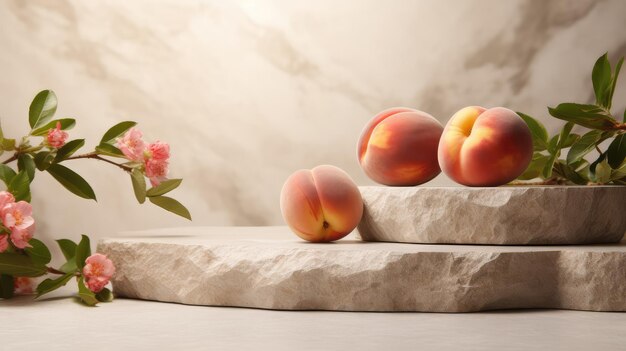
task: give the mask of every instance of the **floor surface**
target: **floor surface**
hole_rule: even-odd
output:
[[[75,349],[77,345],[88,350],[161,350],[177,348],[184,350],[206,349],[217,350],[421,350],[525,350],[534,349],[557,350],[626,350],[626,313],[619,313],[543,310],[503,311],[457,314],[423,313],[298,312],[180,305],[168,303],[121,299],[92,308],[84,307],[73,298],[71,289],[66,288],[34,302],[29,295],[0,302],[0,350],[62,350]]]

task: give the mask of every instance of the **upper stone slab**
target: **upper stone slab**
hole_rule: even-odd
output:
[[[481,188],[459,187],[391,187],[373,186],[360,188],[364,202],[365,210],[357,231],[363,240],[415,243],[476,244],[514,245],[563,245],[619,242],[626,231],[626,186],[546,186]]]

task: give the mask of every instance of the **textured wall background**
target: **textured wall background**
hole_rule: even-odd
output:
[[[99,197],[98,204],[78,199],[61,188],[48,174],[39,174],[34,184],[34,205],[39,224],[37,236],[45,238],[64,236],[76,238],[83,232],[98,236],[114,235],[119,230],[192,225],[265,225],[282,223],[277,200],[282,183],[293,170],[329,163],[346,169],[360,185],[371,184],[358,167],[354,146],[364,123],[379,110],[400,104],[428,111],[443,122],[457,110],[467,105],[504,106],[546,119],[546,106],[565,101],[591,101],[590,70],[596,58],[607,50],[613,58],[626,54],[626,1],[553,0],[395,1],[362,0],[280,1],[96,1],[0,0],[0,116],[6,135],[24,135],[27,131],[27,108],[35,93],[47,87],[56,91],[60,101],[58,115],[78,118],[79,125],[70,134],[75,137],[88,137],[87,152],[110,125],[125,119],[137,120],[148,138],[169,141],[173,154],[171,177],[184,177],[183,186],[173,194],[190,208],[195,222],[189,223],[150,205],[136,205],[128,176],[113,167],[93,161],[77,161],[70,165],[89,180]],[[616,109],[624,109],[626,83],[624,78],[616,95]],[[428,185],[451,185],[442,175]],[[553,132],[559,125],[549,121]]]

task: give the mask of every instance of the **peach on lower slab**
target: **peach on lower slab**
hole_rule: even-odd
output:
[[[376,182],[386,185],[399,186],[411,186],[425,183],[439,174],[440,170],[437,160],[437,148],[443,127],[435,118],[425,112],[403,107],[397,107],[382,111],[371,119],[365,127],[358,141],[357,150],[359,162],[366,175]]]
[[[533,150],[531,133],[525,122],[514,111],[501,107],[487,109],[477,106],[470,106],[457,111],[448,122],[442,134],[438,149],[438,158],[442,171],[453,180],[461,184],[469,186],[496,186],[505,184],[513,180],[524,172],[532,158]]]
[[[327,242],[337,240],[349,234],[360,222],[363,211],[363,203],[359,189],[349,175],[338,167],[327,165],[322,165],[309,170],[299,170],[292,174],[283,185],[281,193],[280,204],[282,214],[285,221],[295,234],[305,240],[313,242]]]

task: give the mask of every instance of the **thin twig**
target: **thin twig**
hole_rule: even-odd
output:
[[[63,275],[67,274],[67,273],[56,269],[51,267],[47,267],[47,272],[49,273]]]
[[[1,164],[7,164],[16,160],[17,160],[18,156],[18,155],[17,151],[15,154],[8,159],[2,162],[4,163]]]
[[[108,159],[102,157],[98,154],[94,152],[93,152],[85,154],[68,157],[68,158],[64,160],[86,159],[94,159],[102,161],[116,166],[127,172],[132,172],[133,168],[122,164],[119,164]]]

